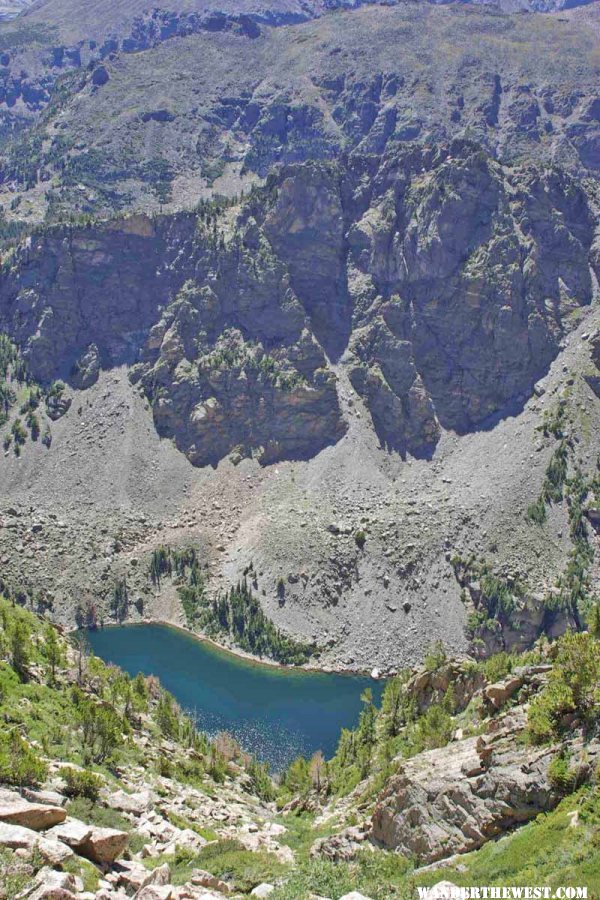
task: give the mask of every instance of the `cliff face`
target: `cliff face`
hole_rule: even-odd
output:
[[[354,156],[339,164],[304,164],[284,168],[266,187],[238,205],[206,206],[200,213],[149,220],[141,216],[84,229],[53,229],[30,238],[7,262],[0,289],[0,322],[22,347],[34,375],[47,381],[59,375],[85,386],[95,377],[84,374],[91,353],[103,367],[136,363],[131,375],[152,402],[158,432],[172,437],[195,465],[214,463],[237,447],[242,454],[254,452],[264,460],[310,456],[345,433],[333,373],[340,360],[369,409],[380,443],[403,454],[430,455],[444,428],[466,433],[511,403],[522,404],[556,353],[572,312],[592,301],[592,273],[599,263],[594,240],[594,216],[584,190],[567,176],[534,168],[512,169],[500,166],[472,144],[457,143],[437,150],[414,147],[382,158]]]

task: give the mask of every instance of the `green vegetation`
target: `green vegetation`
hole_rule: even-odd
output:
[[[72,798],[83,797],[93,802],[97,800],[99,796],[103,781],[97,774],[89,770],[83,770],[72,768],[64,768],[62,774],[66,785],[65,790],[65,795]]]
[[[31,863],[27,860],[18,861],[13,852],[2,847],[0,849],[0,896],[7,898],[19,897],[31,885]]]
[[[9,423],[4,435],[3,445],[6,452],[12,447],[15,456],[19,457],[29,435],[34,442],[38,440],[42,431],[42,423],[39,413],[40,404],[44,396],[51,396],[49,391],[44,393],[40,387],[33,383],[24,360],[18,348],[5,333],[0,332],[0,427]],[[11,422],[11,412],[18,402],[18,414]],[[49,428],[45,422],[44,429]]]
[[[196,551],[193,547],[186,548],[179,551],[166,546],[161,546],[152,552],[150,566],[150,578],[155,585],[159,585],[162,577],[165,575],[171,576],[176,575],[180,577],[185,576],[188,569],[198,569],[199,563]]]
[[[260,883],[275,879],[286,871],[286,867],[280,863],[275,856],[264,851],[250,851],[234,839],[220,839],[203,848],[199,853],[183,848],[178,848],[175,856],[161,857],[146,860],[146,865],[153,869],[165,862],[169,862],[171,873],[171,882],[177,886],[190,880],[195,868],[203,869],[235,886],[237,891],[248,893]]]
[[[561,752],[551,762],[548,770],[548,774],[550,781],[555,788],[561,792],[566,794],[573,790],[576,784],[577,773],[570,768],[568,754]]]
[[[555,407],[551,410],[545,410],[541,425],[537,428],[547,437],[552,436],[560,442],[553,454],[547,467],[545,476],[540,495],[536,500],[527,507],[526,516],[528,520],[539,525],[543,525],[547,517],[547,506],[552,503],[559,503],[563,498],[563,491],[567,479],[569,454],[573,446],[571,439],[566,436],[566,427],[568,423],[568,407],[566,398],[561,398]]]
[[[207,606],[205,577],[195,548],[191,547],[178,550],[166,546],[162,546],[153,551],[150,562],[149,574],[152,583],[159,587],[163,577],[174,579],[179,586],[178,591],[186,618],[187,625],[191,629],[201,627],[204,619],[203,612]]]
[[[566,725],[569,716],[574,715],[589,724],[598,720],[600,713],[600,643],[591,633],[566,633],[553,648],[555,658],[548,684],[531,702],[528,715],[528,733],[532,743],[541,743],[559,738]]]
[[[529,520],[541,526],[547,519],[546,504],[542,495],[537,500],[528,506],[526,515]]]
[[[286,664],[300,665],[306,662],[315,649],[314,645],[301,643],[283,634],[265,615],[258,600],[253,594],[245,578],[235,587],[231,588],[229,592],[214,600],[210,608],[210,616],[205,627],[214,634],[223,633],[230,635],[239,647],[259,656],[267,656]]]
[[[460,886],[483,884],[493,886],[543,884],[555,889],[559,885],[587,885],[589,897],[600,896],[600,787],[596,785],[583,788],[565,798],[554,811],[540,815],[530,823],[474,852],[462,855],[458,864],[437,867],[434,871],[415,873],[412,862],[400,855],[379,850],[362,850],[351,863],[335,863],[320,857],[312,858],[305,852],[299,852],[299,862],[286,882],[271,895],[276,900],[305,900],[310,894],[338,899],[346,893],[357,891],[376,900],[407,900],[417,895],[417,886],[429,887],[444,879]],[[572,827],[572,815],[576,811],[578,818],[578,827]],[[293,818],[304,822],[306,828],[310,819],[305,816]],[[289,829],[291,816],[287,816],[284,821]]]
[[[47,766],[40,758],[19,732],[17,725],[12,728],[0,734],[0,781],[20,787],[26,785],[35,785],[44,780],[48,771]]]
[[[260,657],[269,657],[285,664],[300,665],[306,662],[316,649],[313,645],[299,642],[283,634],[264,613],[257,598],[253,594],[245,576],[240,583],[211,602],[207,594],[205,577],[196,550],[190,547],[178,551],[166,546],[162,546],[153,551],[149,567],[149,577],[155,585],[159,586],[162,578],[169,577],[175,581],[189,628],[202,630],[211,637],[228,636],[242,649]],[[281,578],[282,586],[278,586],[278,592],[281,598],[286,586]],[[246,569],[246,574],[252,573],[252,564]]]
[[[354,538],[357,545],[361,550],[364,548],[367,538],[366,534],[364,530],[357,530],[355,533]]]
[[[539,815],[535,820],[497,841],[492,841],[478,851],[461,857],[461,865],[444,867],[409,880],[407,887],[419,884],[428,886],[446,878],[459,886],[476,884],[495,885],[514,884],[518,885],[541,884],[548,885],[552,891],[559,885],[575,884],[588,886],[588,897],[600,896],[600,856],[599,852],[600,802],[600,787],[596,785],[582,789],[565,799],[553,812]],[[573,828],[571,816],[576,811],[578,815],[579,826]]]
[[[498,632],[504,627],[511,624],[516,610],[521,606],[526,594],[525,585],[518,580],[509,580],[493,571],[489,563],[483,559],[478,561],[473,555],[468,560],[455,555],[451,560],[457,580],[463,587],[463,596],[465,600],[471,600],[476,610],[469,615],[467,626],[469,636],[474,644],[480,643],[485,632]]]
[[[56,758],[76,765],[64,770],[68,793],[77,803],[96,801],[103,777],[110,777],[118,765],[138,762],[148,764],[147,753],[134,742],[134,733],[141,725],[155,741],[161,734],[181,747],[181,755],[168,761],[168,776],[186,783],[202,784],[207,776],[221,782],[228,773],[229,757],[195,727],[194,723],[154,678],[132,677],[113,666],[108,666],[89,653],[85,642],[77,635],[70,650],[63,638],[44,619],[0,597],[0,715],[4,724],[0,739],[0,779],[18,784],[37,783],[45,778],[47,770],[43,757]],[[247,765],[250,779],[261,797],[270,795],[267,769],[237,749],[235,761]],[[31,675],[44,673],[46,684]],[[156,764],[165,759],[159,753]],[[63,668],[68,662],[69,672]]]
[[[129,599],[126,579],[124,578],[117,581],[113,589],[110,605],[111,614],[118,622],[122,622],[127,618],[129,607]]]
[[[398,757],[408,758],[428,749],[444,746],[451,738],[456,728],[454,694],[451,686],[439,702],[433,702],[421,712],[417,709],[413,694],[407,688],[409,673],[405,671],[387,681],[379,710],[374,704],[371,689],[366,689],[361,697],[363,706],[356,729],[342,729],[335,756],[329,761],[324,760],[321,754],[315,754],[310,761],[300,757],[292,762],[281,777],[278,801],[283,804],[296,794],[305,795],[313,789],[324,795],[346,795],[363,780],[369,778],[365,800],[373,799],[395,769],[394,759]],[[431,654],[436,670],[443,665],[440,648],[436,645],[432,649]]]
[[[301,385],[306,383],[306,379],[285,359],[281,360],[265,352],[261,344],[245,340],[233,329],[226,329],[220,337],[217,347],[198,359],[199,371],[208,375],[217,371],[232,371],[239,375],[243,373],[250,382],[263,383],[284,391],[291,391]]]
[[[14,51],[20,48],[28,46],[32,44],[38,44],[42,46],[50,46],[57,41],[56,27],[47,25],[42,23],[28,24],[21,24],[20,22],[12,24],[0,34],[0,51],[5,50],[10,50]]]
[[[100,788],[115,785],[122,767],[143,765],[183,784],[191,784],[208,793],[235,771],[234,763],[243,766],[252,790],[265,800],[273,799],[273,786],[265,767],[247,756],[232,737],[224,733],[209,741],[153,678],[132,677],[86,653],[84,645],[70,646],[45,620],[0,597],[0,714],[4,726],[0,736],[0,779],[18,785],[42,783],[48,775],[47,758],[57,758],[77,764],[63,769],[70,815],[88,823],[130,831],[130,850],[140,850],[145,839],[134,833],[130,819],[101,802]],[[447,878],[457,884],[582,883],[599,890],[598,830],[600,825],[600,786],[580,787],[566,750],[558,746],[548,776],[565,799],[555,811],[461,859],[460,867],[417,873],[411,860],[380,850],[360,851],[352,861],[335,863],[309,854],[314,839],[335,832],[335,821],[314,827],[310,803],[299,804],[300,811],[281,818],[288,831],[281,837],[296,851],[295,865],[287,867],[266,851],[250,851],[235,839],[223,838],[172,811],[168,815],[175,826],[194,830],[212,842],[198,852],[179,847],[173,855],[145,859],[150,869],[168,860],[175,885],[188,881],[194,869],[205,869],[242,893],[249,893],[257,884],[285,879],[272,896],[286,900],[304,900],[310,892],[335,899],[355,889],[376,900],[409,900],[417,887]],[[473,706],[458,714],[446,652],[439,643],[428,651],[426,672],[451,686],[418,709],[409,671],[387,681],[379,710],[367,688],[356,729],[343,731],[335,757],[328,762],[317,752],[310,760],[299,758],[282,774],[278,798],[280,805],[293,797],[344,795],[366,778],[352,807],[358,816],[368,811],[401,759],[447,743],[458,726],[466,733],[477,733],[480,711]],[[592,633],[568,633],[545,651],[555,663],[546,687],[529,702],[529,735],[532,740],[559,740],[568,725],[564,716],[575,716],[590,729],[596,725],[600,707],[600,644]],[[503,653],[484,662],[470,664],[494,681],[522,663],[538,660],[535,653],[520,656]],[[21,873],[0,856],[0,889],[20,883]],[[97,870],[84,861],[70,861],[91,891],[99,878]],[[171,741],[171,753],[161,752],[161,738]],[[186,579],[192,566],[176,563]],[[578,813],[578,828],[569,827],[573,811]],[[135,736],[143,732],[145,743],[138,746]],[[538,724],[550,722],[548,735]]]

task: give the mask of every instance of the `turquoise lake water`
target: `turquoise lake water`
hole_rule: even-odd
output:
[[[334,754],[341,728],[355,726],[361,707],[360,694],[366,686],[372,689],[375,700],[379,702],[383,684],[366,677],[309,672],[270,667],[251,663],[197,640],[181,631],[160,625],[134,625],[107,628],[89,632],[87,636],[93,652],[104,660],[118,665],[133,676],[139,672],[156,675],[182,706],[195,717],[199,728],[212,735],[224,730],[233,734],[244,748],[270,764],[273,771],[278,771],[299,754],[310,755],[320,748],[327,758]]]

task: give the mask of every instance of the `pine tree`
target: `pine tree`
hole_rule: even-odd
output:
[[[50,680],[51,685],[55,682],[56,667],[62,663],[63,659],[63,653],[54,628],[51,624],[48,624],[45,631],[45,640],[43,648],[43,654],[48,664]]]
[[[10,646],[12,666],[22,679],[26,677],[30,659],[29,654],[29,637],[25,623],[19,620],[14,623],[10,636]]]
[[[590,632],[596,639],[600,640],[600,601],[597,600],[592,608],[589,619],[589,628]]]

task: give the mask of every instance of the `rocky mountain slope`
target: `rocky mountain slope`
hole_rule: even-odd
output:
[[[272,165],[314,159],[336,159],[346,150],[381,154],[389,144],[417,140],[430,145],[457,137],[475,140],[501,160],[544,160],[582,174],[598,172],[598,3],[560,14],[510,15],[468,4],[403,3],[333,11],[315,20],[273,27],[244,18],[208,17],[172,8],[146,13],[123,30],[115,4],[64,6],[62,2],[38,6],[3,30],[0,75],[2,205],[12,231],[36,220],[56,221],[74,214],[110,215],[116,209],[188,209],[198,198],[215,192],[231,196],[267,174]]]
[[[568,605],[547,605],[574,545],[562,483],[542,525],[527,518],[558,447],[556,432],[543,424],[563,404],[570,436],[568,471],[595,474],[598,401],[592,381],[598,260],[596,190],[552,169],[501,166],[472,143],[458,142],[430,150],[417,145],[379,157],[354,154],[341,162],[286,166],[245,200],[202,204],[197,214],[119,219],[91,226],[42,228],[6,254],[0,288],[0,324],[17,342],[33,379],[47,385],[62,377],[61,397],[51,387],[41,408],[49,440],[11,446],[19,404],[13,406],[4,429],[2,562],[12,590],[29,587],[60,621],[109,618],[117,585],[127,583],[129,600],[123,615],[182,621],[176,585],[150,581],[150,554],[160,546],[194,546],[208,569],[208,597],[215,597],[252,569],[252,588],[277,626],[319,646],[321,662],[364,668],[396,666],[423,653],[422,633],[462,648],[468,615],[487,606],[467,586],[478,577],[456,568],[454,557],[486,559],[508,582],[522,621],[500,622],[503,640],[523,646],[543,629],[572,623]],[[477,634],[490,648],[499,639]]]
[[[0,324],[4,337],[1,561],[6,589],[67,625],[158,618],[203,630],[226,642],[237,639],[211,605],[245,577],[247,609],[259,610],[322,665],[389,670],[422,657],[425,636],[482,655],[581,625],[596,588],[598,412],[596,337],[599,257],[597,3],[561,14],[517,15],[465,4],[367,4],[326,10],[317,4],[223,9],[222,17],[192,5],[149,13],[116,4],[75,8],[57,0],[39,4],[2,30],[4,246],[0,276]],[[201,587],[184,583],[191,575],[152,579],[152,564],[189,547],[204,570]]]

